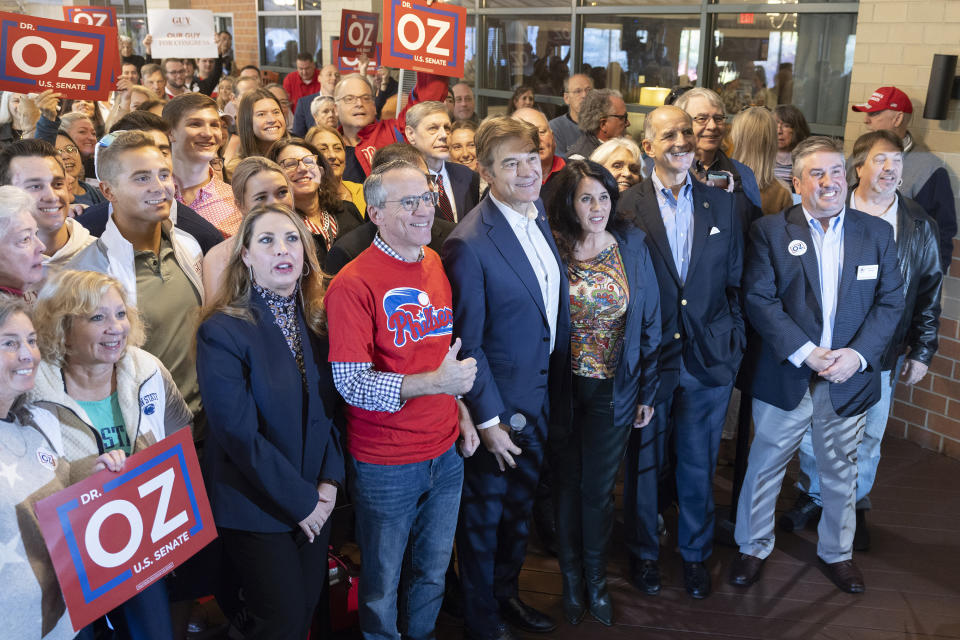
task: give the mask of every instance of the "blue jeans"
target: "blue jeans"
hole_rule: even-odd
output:
[[[877,403],[867,410],[864,416],[865,423],[863,439],[857,449],[857,472],[856,509],[871,509],[869,495],[875,482],[880,456],[881,441],[885,431],[895,386],[904,360],[902,355],[897,361],[893,370],[882,371],[880,375],[881,397]],[[810,431],[808,429],[801,441],[799,452],[800,472],[796,486],[805,493],[818,505],[822,506],[819,475],[813,450]]]
[[[362,554],[359,606],[360,626],[365,639],[396,640],[402,637],[417,640],[432,638],[444,591],[444,580],[452,549],[457,521],[463,480],[463,461],[454,446],[436,458],[422,462],[399,465],[378,465],[349,459],[350,486],[356,517],[357,538]]]

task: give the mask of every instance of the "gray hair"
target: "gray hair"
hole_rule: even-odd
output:
[[[334,98],[330,96],[320,95],[312,100],[310,104],[310,111],[315,120],[324,102],[329,101],[332,103],[335,103]]]
[[[793,150],[791,154],[793,164],[792,171],[792,176],[798,178],[802,176],[804,160],[809,156],[820,152],[835,153],[843,157],[843,145],[839,140],[826,136],[811,136],[800,142]]]
[[[424,101],[411,106],[406,113],[406,126],[416,129],[425,118],[435,113],[441,113],[448,114],[446,106],[443,102],[435,101]]]
[[[687,106],[690,101],[695,98],[701,98],[705,99],[714,107],[718,109],[725,114],[725,108],[722,100],[716,92],[710,89],[701,87],[697,87],[687,91],[677,98],[674,105],[687,112]]]
[[[578,73],[565,77],[563,80],[563,91],[565,92],[569,91],[569,83],[574,77],[579,76],[586,78],[589,82],[591,89],[595,88],[594,87],[594,81],[592,77],[584,73]]]
[[[612,107],[612,98],[622,98],[621,92],[611,89],[601,89],[590,91],[586,96],[580,109],[578,126],[581,131],[593,133],[600,129],[603,119],[607,117]]]
[[[409,169],[423,176],[422,170],[415,165],[405,160],[393,160],[373,168],[370,174],[365,180],[363,184],[364,198],[368,207],[371,206],[381,208],[385,205],[387,197],[386,188],[383,183],[383,177],[389,172]]]
[[[80,121],[82,120],[86,120],[93,124],[92,120],[85,114],[78,112],[72,112],[61,115],[61,128],[64,130],[68,130]]]
[[[592,152],[589,159],[604,166],[611,156],[619,149],[626,149],[634,158],[635,163],[641,162],[641,152],[639,146],[632,139],[625,137],[619,137],[605,141]]]
[[[0,235],[5,234],[9,227],[13,218],[23,212],[32,213],[34,206],[34,200],[27,192],[18,187],[10,185],[0,186]]]

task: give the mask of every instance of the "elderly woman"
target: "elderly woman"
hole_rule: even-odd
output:
[[[871,508],[870,496],[880,458],[881,441],[884,434],[894,390],[899,378],[905,385],[915,385],[924,377],[938,346],[942,275],[939,264],[938,233],[936,225],[919,204],[898,191],[903,172],[904,143],[893,131],[879,130],[862,135],[854,144],[852,159],[858,183],[849,193],[848,206],[883,219],[893,227],[899,265],[903,281],[904,310],[890,343],[880,362],[881,395],[879,402],[866,411],[863,437],[857,449],[856,523],[853,545],[855,552],[868,550],[871,542],[864,514]],[[802,471],[798,485],[802,492],[797,505],[782,517],[780,525],[789,524],[788,530],[800,529],[822,505],[819,478],[809,429],[801,442],[799,457]]]
[[[563,411],[551,416],[549,439],[552,469],[563,471],[553,476],[557,524],[558,553],[563,585],[563,611],[568,623],[579,624],[587,608],[595,619],[610,626],[614,618],[606,581],[607,549],[613,525],[613,492],[616,476],[632,429],[646,427],[653,415],[653,400],[658,385],[657,358],[660,335],[659,288],[642,232],[620,220],[615,212],[620,190],[610,173],[596,162],[574,160],[558,173],[556,186],[546,210],[569,281],[572,371],[560,388],[550,390],[570,399]]]
[[[245,215],[256,206],[278,203],[294,208],[292,185],[280,166],[268,159],[258,156],[254,156],[243,160],[236,166],[231,187],[239,210]],[[215,246],[203,257],[202,273],[205,296],[207,300],[214,300],[218,292],[233,245],[232,239],[227,239]]]
[[[128,304],[123,287],[114,278],[97,272],[68,270],[57,273],[41,290],[36,305],[35,316],[39,347],[43,360],[38,369],[35,389],[29,394],[32,401],[53,413],[60,422],[64,456],[75,470],[87,474],[101,454],[117,450],[131,456],[191,423],[192,415],[169,373],[157,358],[139,348],[144,339],[144,331],[136,310]],[[137,638],[170,638],[172,631],[166,586],[161,580],[120,607],[110,617],[114,625]]]
[[[333,421],[338,402],[329,362],[322,307],[322,277],[309,232],[296,212],[281,204],[258,206],[246,215],[236,235],[221,290],[197,335],[198,378],[209,425],[205,456],[209,496],[224,551],[243,590],[252,625],[247,638],[305,639],[325,580],[330,519],[345,469]]]
[[[621,193],[641,181],[643,177],[643,162],[640,149],[634,141],[626,137],[620,137],[606,141],[594,150],[589,159],[601,165],[609,171],[613,176]]]
[[[331,168],[332,174],[337,183],[338,192],[342,200],[352,202],[361,214],[365,214],[366,208],[363,192],[363,184],[342,180],[346,161],[346,143],[338,130],[322,125],[316,125],[310,129],[305,137],[306,141],[314,145],[325,159]]]
[[[278,99],[268,89],[258,88],[246,94],[241,98],[237,115],[237,135],[229,141],[224,150],[223,159],[229,176],[235,167],[240,160],[252,156],[265,156],[271,145],[287,136],[287,128],[283,108]]]
[[[73,630],[34,511],[34,504],[87,475],[63,458],[65,443],[56,417],[26,400],[33,386],[40,358],[36,335],[26,303],[15,298],[0,295],[0,465],[14,473],[17,481],[0,484],[0,534],[9,554],[20,560],[4,564],[4,587],[0,592],[0,606],[4,612],[3,636],[13,638],[42,638],[46,640],[93,639],[92,628],[86,628],[78,634]],[[98,456],[89,470],[109,469],[117,472],[123,468],[124,456],[121,450]]]
[[[310,110],[316,124],[328,127],[335,130],[339,127],[339,123],[334,100],[331,96],[318,96],[310,103]]]
[[[778,150],[776,158],[775,176],[792,186],[792,150],[803,140],[810,136],[810,130],[804,115],[800,109],[791,104],[784,104],[776,107],[774,114],[776,119]]]
[[[291,138],[277,142],[268,152],[267,157],[280,165],[292,185],[296,210],[314,238],[318,263],[323,264],[330,248],[335,240],[362,224],[363,218],[353,202],[341,200],[335,181],[334,173],[318,149],[312,144],[301,139]]]
[[[730,136],[733,146],[731,157],[747,166],[754,172],[760,192],[762,213],[766,215],[778,213],[793,204],[790,189],[775,176],[775,170],[778,142],[777,125],[773,114],[766,107],[749,107],[737,115],[731,128]]]
[[[34,206],[33,198],[20,188],[8,185],[0,186],[0,293],[23,297],[26,291],[44,278],[42,253],[45,248],[38,235],[38,226],[31,212]]]

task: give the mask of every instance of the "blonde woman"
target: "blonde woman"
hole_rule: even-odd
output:
[[[643,164],[640,147],[628,137],[619,137],[605,141],[592,152],[589,159],[601,165],[611,173],[617,182],[619,192],[623,192],[639,182],[644,178],[643,171]]]
[[[789,188],[774,175],[778,148],[777,123],[773,114],[764,107],[751,107],[738,114],[733,123],[730,136],[733,146],[732,158],[744,164],[754,172],[761,195],[761,209],[764,215],[775,214],[792,205],[793,202]]]

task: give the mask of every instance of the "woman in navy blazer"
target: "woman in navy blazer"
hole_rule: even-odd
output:
[[[239,581],[252,622],[246,638],[305,639],[324,584],[331,514],[345,469],[334,420],[338,402],[330,368],[322,314],[322,282],[311,235],[297,214],[283,204],[270,204],[250,210],[238,230],[220,290],[198,333],[197,362],[201,396],[208,411],[209,429],[205,453],[207,488],[226,557]]]
[[[571,353],[570,375],[563,377],[562,389],[550,391],[551,396],[570,399],[551,415],[549,441],[557,517],[558,554],[563,582],[563,612],[570,624],[578,624],[586,607],[597,620],[607,625],[612,624],[612,607],[606,584],[606,557],[612,526],[614,481],[632,429],[644,427],[651,420],[658,382],[657,363],[660,339],[659,288],[642,231],[621,221],[615,214],[619,190],[614,177],[598,163],[572,160],[555,178],[556,188],[546,210],[569,281]]]

